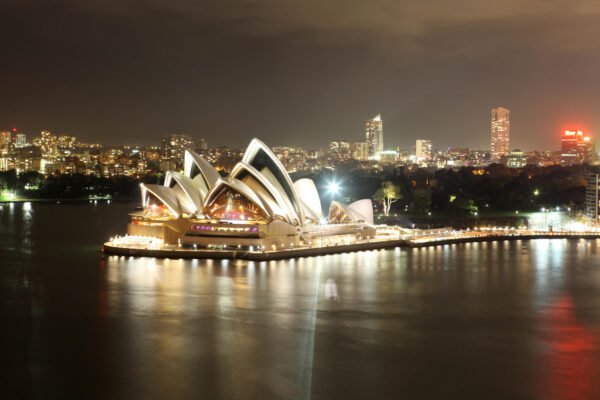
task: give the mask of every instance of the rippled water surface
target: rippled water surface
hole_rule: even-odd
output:
[[[426,249],[374,251],[272,262],[165,260],[145,258],[101,257],[100,246],[111,234],[124,233],[131,204],[18,204],[0,206],[0,334],[3,368],[0,378],[0,398],[81,399],[423,399],[600,399],[600,241],[543,240],[453,245]]]

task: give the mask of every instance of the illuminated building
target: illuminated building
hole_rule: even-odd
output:
[[[418,162],[424,162],[426,163],[430,161],[432,157],[432,144],[431,140],[416,139],[415,154]]]
[[[200,152],[204,152],[208,150],[208,145],[207,141],[203,138],[201,138],[197,143],[197,145],[196,150]]]
[[[372,119],[367,120],[365,127],[365,134],[367,146],[368,156],[370,158],[378,158],[384,149],[383,134],[383,124],[381,114],[379,114]]]
[[[34,139],[33,144],[41,148],[42,158],[50,162],[58,156],[58,140],[57,136],[48,131],[43,131],[40,133],[40,137]]]
[[[42,172],[42,156],[40,148],[35,146],[28,146],[24,147],[15,148],[12,154],[12,164],[9,168],[13,168],[19,173],[27,171],[35,171]]]
[[[355,142],[350,145],[350,150],[351,158],[358,160],[363,161],[368,159],[368,147],[366,142]]]
[[[180,161],[184,159],[184,154],[186,150],[193,150],[194,146],[193,141],[190,136],[186,135],[177,134],[173,134],[164,138],[162,142],[162,152],[163,160],[171,161],[175,163],[178,169],[182,166]]]
[[[561,165],[569,165],[585,163],[590,163],[594,161],[594,145],[591,137],[586,135],[580,130],[565,130],[561,137],[561,154],[560,161]]]
[[[183,247],[218,249],[266,249],[297,246],[310,243],[314,240],[344,240],[348,241],[370,237],[375,233],[371,200],[363,200],[347,205],[332,201],[329,213],[329,224],[323,224],[324,218],[321,206],[321,199],[313,181],[305,178],[293,182],[281,162],[269,148],[258,140],[253,139],[241,159],[233,168],[228,176],[223,178],[205,158],[189,150],[184,151],[183,172],[168,171],[163,185],[141,184],[143,211],[132,214],[128,230],[129,235],[157,237],[167,244],[178,244]]]
[[[521,168],[527,165],[528,156],[522,151],[517,149],[510,152],[506,157],[506,165],[511,168]]]
[[[350,143],[347,141],[341,141],[331,141],[329,147],[329,153],[330,157],[334,160],[342,161],[350,159],[351,157]]]
[[[510,111],[503,107],[498,107],[491,110],[491,142],[490,151],[492,160],[497,161],[503,156],[509,153],[510,135],[510,121],[509,117]]]
[[[586,194],[585,203],[585,216],[589,219],[597,223],[600,216],[599,212],[600,204],[600,174],[589,174],[587,178]]]
[[[382,164],[395,164],[398,160],[399,154],[397,151],[391,150],[388,150],[380,152],[379,157],[379,162]]]
[[[61,135],[57,137],[57,145],[62,149],[68,149],[76,147],[77,143],[77,141],[76,137],[72,136],[65,135]]]
[[[292,173],[297,171],[304,170],[307,166],[308,155],[304,149],[297,147],[285,147],[281,146],[279,147],[273,147],[272,151],[281,162],[286,170]],[[234,157],[235,163],[239,162],[244,154],[236,151],[235,158]],[[230,171],[235,165],[228,169]]]
[[[335,141],[331,141],[329,145],[330,152],[331,151],[349,151],[350,145],[349,141],[337,140]]]
[[[9,131],[4,131],[0,132],[0,146],[9,145],[10,145],[11,141],[11,132]]]
[[[22,148],[27,146],[27,144],[26,135],[22,133],[16,133],[14,136],[14,147],[17,148]]]

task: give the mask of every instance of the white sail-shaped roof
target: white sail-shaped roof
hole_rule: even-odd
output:
[[[373,219],[372,204],[370,199],[363,199],[365,200],[360,200],[349,205],[347,205],[337,201],[332,201],[329,210],[329,222],[334,224],[347,223],[357,223],[361,222],[373,224]]]
[[[319,224],[323,217],[321,202],[318,192],[313,180],[304,178],[294,182],[295,189],[298,195],[305,219],[310,219],[314,223]]]
[[[301,179],[293,183],[281,162],[266,145],[257,139],[252,139],[241,161],[233,169],[229,178],[221,178],[218,172],[202,157],[191,151],[185,151],[184,173],[169,171],[166,175],[164,185],[141,185],[145,215],[149,217],[171,218],[192,217],[205,217],[219,220],[269,222],[276,220],[284,221],[292,225],[319,224],[323,218],[323,212],[318,191],[312,179]],[[364,199],[348,205],[335,201],[331,203],[328,215],[330,223],[364,223],[373,224],[373,212],[371,200]]]
[[[371,199],[362,199],[352,203],[347,207],[351,210],[364,222],[372,225],[374,222],[373,211],[373,207]]]
[[[170,188],[174,191],[178,198],[182,211],[188,214],[194,214],[202,210],[202,204],[203,197],[197,184],[189,177],[180,173],[172,171],[168,171],[165,178],[164,186]]]
[[[201,194],[205,198],[208,193],[216,184],[220,177],[220,176],[216,169],[206,160],[195,152],[188,150],[185,151],[184,166],[184,174],[195,182],[196,186]]]
[[[272,210],[273,216],[278,216],[290,223],[298,219],[298,218],[287,196],[271,183],[271,181],[249,164],[242,162],[238,162],[231,172],[230,177],[240,180],[245,183],[260,196],[264,203]]]
[[[166,206],[174,217],[177,218],[181,215],[181,211],[179,202],[177,196],[173,190],[167,187],[161,185],[149,184],[141,184],[142,196],[144,203],[143,205],[145,209],[149,204],[146,204],[147,194],[149,192]]]
[[[280,191],[282,195],[286,196],[290,202],[295,213],[298,217],[298,224],[303,224],[304,221],[302,209],[294,186],[292,181],[284,167],[280,161],[264,143],[255,138],[250,143],[243,157],[242,162],[252,166],[269,180],[272,185]]]

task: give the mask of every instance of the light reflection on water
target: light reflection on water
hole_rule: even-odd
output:
[[[582,271],[569,263],[597,255],[598,241],[538,240],[532,241],[477,243],[405,250],[373,251],[269,262],[131,259],[111,258],[107,260],[109,289],[118,293],[108,308],[115,313],[151,315],[165,313],[190,317],[197,315],[211,316],[219,321],[217,334],[220,351],[227,352],[239,369],[253,368],[246,359],[233,356],[247,354],[254,363],[257,354],[248,355],[248,347],[260,346],[263,358],[292,374],[286,378],[268,369],[261,377],[267,380],[277,395],[292,398],[310,398],[309,393],[325,393],[334,397],[338,390],[328,386],[326,376],[344,386],[353,386],[352,378],[359,372],[351,367],[340,370],[350,382],[332,376],[328,368],[339,367],[338,358],[362,356],[371,352],[389,351],[401,358],[388,361],[390,370],[405,371],[409,366],[395,364],[423,346],[435,349],[409,357],[412,367],[439,357],[445,363],[448,356],[458,363],[474,366],[480,364],[505,395],[534,393],[541,388],[539,379],[550,379],[539,373],[531,374],[537,359],[566,356],[551,353],[570,351],[568,347],[544,348],[545,338],[537,329],[544,324],[557,299],[571,298],[569,287]],[[509,374],[510,382],[493,375],[498,367],[495,363],[520,368],[520,372]],[[443,345],[472,347],[473,355],[438,352]],[[335,282],[340,301],[327,301],[324,288],[325,282]],[[368,378],[378,383],[382,395],[392,387],[385,374]],[[582,325],[598,322],[598,308],[594,309]],[[476,355],[485,347],[490,360],[483,360]],[[228,378],[243,383],[247,378],[228,373]],[[586,269],[586,273],[600,278],[598,269]],[[340,398],[353,398],[353,391],[347,389]],[[598,347],[592,343],[585,350],[597,354]],[[590,381],[585,387],[586,393],[597,388]],[[244,397],[242,393],[230,388],[229,395]],[[587,379],[596,378],[596,374],[586,370]],[[599,306],[595,298],[581,300]],[[553,322],[553,329],[560,329],[560,320]],[[276,379],[282,379],[288,383],[281,386]],[[485,390],[474,385],[472,391]],[[567,390],[561,385],[556,391]]]
[[[600,398],[598,369],[600,328],[600,241],[548,240],[456,244],[414,249],[396,249],[264,262],[212,260],[177,260],[107,256],[101,260],[97,247],[127,221],[113,221],[113,214],[126,215],[127,208],[116,203],[110,205],[84,206],[15,205],[2,207],[0,230],[3,261],[0,271],[0,298],[5,311],[0,339],[11,344],[3,353],[15,373],[14,387],[36,387],[36,397],[71,398],[351,399],[395,397],[429,399],[449,397],[497,399],[520,398],[562,399]],[[327,292],[326,283],[335,284],[335,300]]]

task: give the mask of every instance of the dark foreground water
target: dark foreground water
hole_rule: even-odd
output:
[[[600,241],[547,240],[454,245],[427,249],[378,251],[262,263],[235,261],[193,261],[100,257],[100,246],[111,234],[124,232],[131,204],[65,205],[44,204],[0,206],[0,399],[27,398],[52,399],[567,399],[600,399]]]

